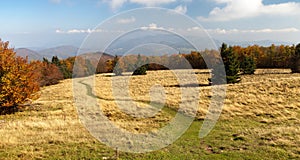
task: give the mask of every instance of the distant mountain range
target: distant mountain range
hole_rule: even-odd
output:
[[[174,36],[170,36],[164,35],[160,36],[150,35],[146,35],[148,36],[137,38],[124,39],[112,44],[105,52],[111,55],[122,55],[129,51],[133,54],[139,54],[137,53],[148,55],[153,55],[174,54],[177,50],[181,53],[188,53],[192,50],[195,50],[191,45],[179,38]],[[81,54],[88,53],[98,53],[100,52],[86,49],[80,49],[76,47],[72,46],[59,46],[57,47],[39,50],[35,50],[26,48],[19,48],[15,50],[18,56],[24,57],[28,57],[29,61],[34,60],[42,60],[44,57],[50,60],[54,56],[58,56],[59,59],[64,59],[75,56],[79,53]],[[268,40],[258,41],[242,41],[244,42],[226,41],[214,40],[216,45],[219,46],[224,42],[230,45],[238,45],[244,47],[246,47],[250,45],[269,46],[273,44],[278,45],[292,45],[291,43],[285,42],[280,42]],[[159,42],[159,45],[153,45],[152,41],[153,42]],[[149,45],[145,45],[141,47],[140,44],[151,44]],[[140,46],[140,48],[135,48],[136,46]],[[157,53],[162,52],[164,53]]]
[[[44,58],[46,58],[50,60],[53,56],[57,56],[61,59],[65,59],[69,57],[76,56],[78,50],[80,50],[76,47],[72,46],[59,46],[57,47],[40,50],[33,50],[25,48],[20,48],[16,49],[16,53],[18,56],[25,57],[27,56],[29,60],[41,60]]]
[[[51,48],[42,50],[38,52],[41,55],[48,58],[52,58],[53,56],[57,56],[61,59],[64,59],[69,57],[76,56],[78,49],[77,47],[69,46],[58,46],[60,47]]]
[[[30,61],[35,60],[41,60],[43,59],[43,55],[42,57],[38,52],[25,48],[19,48],[15,50],[17,55],[18,56],[25,57],[23,58],[28,57],[29,62]]]
[[[271,44],[278,45],[291,45],[293,44],[289,42],[279,41],[266,40],[254,41],[238,41],[240,42],[235,41],[225,40],[226,41],[215,40],[215,42],[217,46],[221,46],[221,45],[223,42],[233,46],[234,45],[239,45],[237,46],[245,47],[255,45],[263,46],[265,47],[273,45]]]

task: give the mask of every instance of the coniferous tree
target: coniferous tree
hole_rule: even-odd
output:
[[[72,78],[72,71],[68,70],[68,69],[65,63],[62,63],[60,59],[56,56],[53,56],[51,62],[52,64],[56,65],[59,69],[59,70],[63,76],[64,79]],[[48,61],[47,58],[46,61]],[[87,71],[90,72],[90,71],[91,70]],[[88,69],[90,69],[89,67]]]
[[[234,52],[232,47],[229,47],[229,49],[225,43],[223,43],[220,50],[222,59],[224,64],[226,76],[226,79],[227,83],[237,83],[241,80],[239,72],[240,72],[240,65],[239,63],[237,54]],[[218,67],[217,67],[212,71],[212,78],[210,81],[210,82],[214,82],[211,80],[216,78],[221,79],[216,81],[220,84],[222,84],[224,83],[224,79],[221,77],[225,75],[220,75],[221,71],[222,68]],[[221,65],[216,65],[219,66],[223,66]]]
[[[48,59],[44,57],[43,58],[43,62],[50,64],[48,63],[50,63]]]
[[[72,78],[72,70],[69,70],[66,63],[61,63],[60,67],[59,67],[61,72],[63,75],[64,79]]]
[[[229,47],[229,48],[225,50],[224,55],[223,53],[222,57],[224,56],[225,58],[223,60],[225,68],[226,76],[227,83],[237,83],[241,80],[240,77],[240,73],[239,75],[240,70],[240,66],[237,55],[233,51],[232,47]]]
[[[60,65],[60,61],[58,57],[57,56],[53,56],[51,62],[51,63],[57,65],[55,66],[60,67],[61,63]]]
[[[242,60],[241,65],[240,67],[243,74],[254,74],[254,73],[256,69],[256,64],[254,58],[250,56],[244,55],[243,56]]]
[[[296,46],[294,54],[292,55],[291,62],[291,67],[292,73],[300,73],[300,43]]]

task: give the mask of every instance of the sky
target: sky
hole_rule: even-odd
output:
[[[292,44],[296,44],[300,42],[300,0],[25,0],[12,0],[8,1],[1,1],[0,9],[0,13],[2,20],[0,27],[0,38],[4,41],[10,41],[10,45],[15,48],[26,47],[46,48],[63,45],[72,45],[79,47],[90,33],[105,31],[99,26],[113,19],[117,22],[106,27],[105,32],[102,36],[109,37],[114,32],[118,33],[129,29],[125,27],[132,27],[144,29],[164,29],[184,35],[195,35],[193,31],[201,30],[205,30],[211,38],[221,41],[254,41],[267,40],[283,42],[288,42]],[[189,26],[181,24],[181,20],[162,15],[158,20],[151,19],[147,13],[141,11],[137,13],[124,15],[134,9],[140,9],[145,7],[154,7],[168,9],[181,15],[195,22]],[[167,26],[168,22],[174,26]]]

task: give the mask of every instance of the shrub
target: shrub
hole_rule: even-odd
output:
[[[137,58],[137,63],[135,65],[136,70],[134,71],[132,75],[146,75],[147,73],[146,74],[148,67],[148,63],[147,63],[144,61],[143,61],[141,56],[139,54]]]
[[[8,47],[10,42],[2,42],[0,39],[0,108],[6,108],[15,107],[26,102],[29,99],[33,97],[35,92],[39,90],[39,86],[37,82],[36,83],[37,76],[32,65],[28,64],[26,59],[17,56],[13,49]]]
[[[133,75],[146,75],[147,73],[146,74],[147,70],[147,66],[145,65],[144,65],[140,67],[133,72]]]

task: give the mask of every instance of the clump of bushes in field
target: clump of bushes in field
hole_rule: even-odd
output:
[[[139,54],[137,57],[133,56],[132,56],[128,59],[124,59],[129,57],[125,57],[127,56],[120,58],[119,56],[115,56],[114,59],[110,60],[109,59],[106,63],[107,72],[113,73],[117,76],[121,76],[124,71],[133,71],[132,75],[144,75],[148,74],[146,73],[148,69],[149,63],[148,59],[144,60],[145,57],[143,57]],[[126,63],[124,62],[125,60],[126,62]]]
[[[144,61],[140,55],[138,55],[136,64],[135,65],[136,70],[134,71],[132,75],[145,75],[148,73],[146,73],[148,68],[147,66],[149,62]]]

